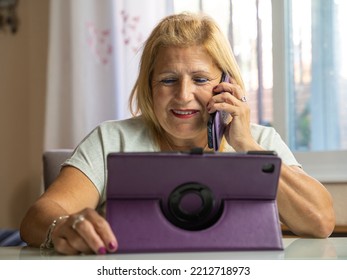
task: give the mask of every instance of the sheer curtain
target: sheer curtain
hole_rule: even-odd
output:
[[[138,66],[142,44],[158,21],[163,17],[173,11],[172,0],[148,0],[144,1],[132,0],[51,0],[50,15],[50,27],[48,69],[48,82],[46,105],[45,134],[45,149],[68,148],[73,148],[96,126],[103,121],[111,119],[122,119],[130,116],[128,109],[128,98],[138,72]]]

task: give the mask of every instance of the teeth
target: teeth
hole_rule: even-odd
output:
[[[182,115],[187,115],[192,114],[195,112],[193,111],[182,111],[174,110],[173,109],[174,113]]]

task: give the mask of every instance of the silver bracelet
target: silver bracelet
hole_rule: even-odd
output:
[[[54,247],[54,245],[52,241],[52,233],[56,225],[61,221],[70,217],[67,215],[63,215],[65,216],[61,216],[54,220],[53,221],[49,227],[47,232],[45,241],[40,245],[40,248],[43,249],[53,249]]]

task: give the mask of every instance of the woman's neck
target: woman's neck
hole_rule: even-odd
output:
[[[171,140],[166,137],[162,137],[159,142],[160,150],[163,151],[189,151],[194,148],[200,147],[204,149],[208,148],[207,147],[207,139],[202,139],[199,141],[191,141],[189,140],[185,141],[181,141],[181,143],[178,143]]]

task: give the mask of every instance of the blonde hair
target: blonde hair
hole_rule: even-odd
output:
[[[161,20],[151,33],[144,45],[140,63],[139,74],[131,93],[129,101],[130,112],[135,116],[141,113],[145,121],[148,125],[157,141],[159,142],[165,135],[154,113],[151,83],[154,67],[156,62],[156,58],[160,48],[172,46],[182,47],[199,46],[203,46],[221,71],[229,74],[236,82],[239,86],[244,87],[240,72],[232,51],[229,42],[213,19],[208,16],[200,14],[184,13],[169,16]]]

